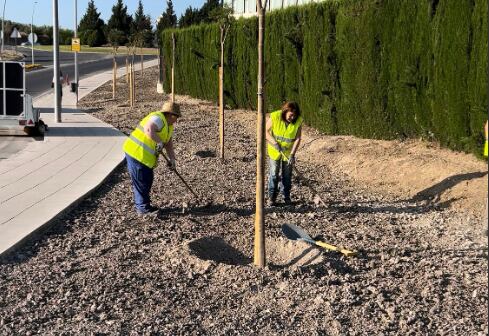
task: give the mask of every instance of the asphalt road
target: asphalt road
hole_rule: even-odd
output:
[[[41,95],[51,89],[51,84],[53,77],[53,67],[52,52],[40,51],[34,50],[34,59],[35,63],[43,64],[44,68],[36,70],[26,73],[26,85],[27,93],[34,97]],[[112,55],[108,54],[94,53],[78,53],[78,65],[80,79],[101,72],[112,69]],[[62,73],[69,76],[70,81],[74,81],[74,54],[67,52],[60,52],[60,64]],[[31,64],[31,49],[27,48],[18,48],[18,51],[22,52],[26,57],[24,61]],[[125,66],[126,55],[116,56],[117,63],[121,66]],[[145,61],[154,59],[157,56],[151,55],[145,55],[144,58]],[[141,56],[137,56],[138,62]]]
[[[40,51],[34,50],[34,57],[35,63],[43,64],[44,68],[26,73],[26,85],[27,93],[35,98],[51,90],[51,84],[53,77],[53,65],[52,52]],[[96,53],[79,53],[78,62],[80,79],[101,72],[112,69],[112,55]],[[38,140],[27,136],[0,136],[0,160],[5,159],[15,154],[24,148],[30,142]],[[68,75],[71,81],[74,80],[74,57],[73,53],[62,52],[60,55],[60,64],[63,75]],[[26,57],[23,62],[31,63],[31,49],[28,48],[18,47],[18,51],[23,53]],[[125,66],[126,55],[116,56],[117,61],[120,66]],[[157,57],[153,55],[145,55],[144,60],[150,60]],[[137,56],[137,60],[140,61],[140,56]]]

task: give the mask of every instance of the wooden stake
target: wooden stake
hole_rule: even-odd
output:
[[[115,100],[116,94],[116,85],[117,75],[116,77],[117,71],[117,62],[115,57],[114,55],[113,62],[113,100]]]
[[[221,65],[219,68],[219,123],[220,145],[220,156],[221,160],[224,160],[224,103],[223,82],[223,68]]]
[[[255,224],[254,255],[254,264],[260,268],[266,265],[265,255],[264,208],[264,166],[265,160],[264,156],[265,148],[265,122],[264,99],[264,48],[265,10],[262,5],[262,0],[257,0],[258,22],[259,26],[258,35],[258,90],[257,94],[258,98],[257,110],[257,166],[256,189],[256,201]]]
[[[135,106],[136,100],[136,85],[135,74],[135,70],[134,61],[131,66],[132,74],[131,72],[132,82],[133,102],[133,106]]]
[[[128,77],[129,95],[129,103],[132,108],[134,106],[133,97],[133,93],[132,76],[132,64],[128,65]]]
[[[141,49],[141,54],[140,58],[141,62],[140,61],[141,68],[141,72],[140,76],[141,80],[141,97],[143,97],[144,91],[143,92],[144,88],[143,84],[144,78],[144,60],[142,52],[143,52],[142,47]]]
[[[175,36],[173,32],[172,34],[172,59],[171,78],[171,101],[174,102],[175,100],[175,86],[174,88],[175,80],[174,76],[175,62],[175,46],[176,42],[175,41]]]
[[[126,56],[126,83],[129,83],[129,65],[128,56]]]

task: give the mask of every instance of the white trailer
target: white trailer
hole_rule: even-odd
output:
[[[33,108],[32,97],[26,93],[26,86],[25,63],[12,61],[0,61],[0,135],[26,135],[45,134],[46,126],[39,117],[39,110]]]

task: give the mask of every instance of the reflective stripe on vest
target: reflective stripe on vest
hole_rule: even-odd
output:
[[[173,133],[173,126],[169,126],[163,113],[161,112],[152,112],[142,120],[124,143],[123,148],[124,152],[136,160],[150,168],[154,168],[157,162],[156,143],[144,133],[144,127],[152,116],[157,116],[162,120],[163,126],[161,130],[156,133],[165,144],[169,142]]]
[[[271,131],[273,136],[280,146],[285,156],[289,157],[294,143],[296,139],[298,130],[302,124],[303,120],[301,116],[298,117],[295,123],[291,123],[287,124],[282,118],[282,111],[280,110],[271,113],[270,116],[272,123],[272,127]],[[286,159],[280,156],[280,152],[268,143],[267,146],[268,155],[274,160]]]

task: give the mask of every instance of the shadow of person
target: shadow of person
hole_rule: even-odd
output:
[[[452,188],[456,185],[464,181],[468,181],[474,179],[484,177],[488,172],[473,172],[471,173],[467,173],[454,175],[446,178],[430,187],[423,190],[414,195],[410,200],[414,202],[421,201],[428,201],[432,203],[437,203],[440,199],[442,193]]]
[[[224,241],[221,237],[212,236],[210,237],[204,237],[189,243],[189,249],[197,258],[204,260],[209,260],[228,265],[246,265],[251,263],[251,259]]]

